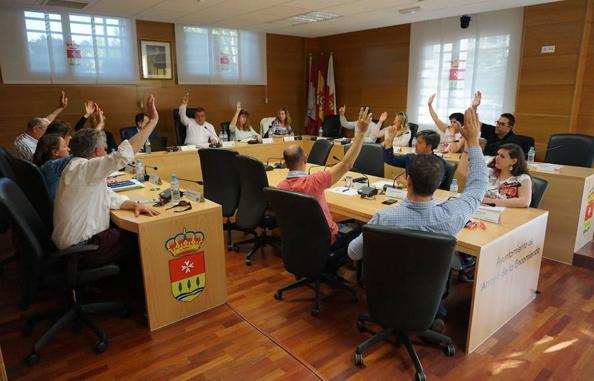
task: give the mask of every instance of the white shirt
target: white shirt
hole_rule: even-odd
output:
[[[203,146],[209,144],[209,139],[212,138],[218,142],[219,140],[212,124],[205,122],[204,124],[200,125],[193,119],[188,118],[186,114],[186,105],[181,105],[179,108],[179,112],[180,120],[186,127],[186,138],[184,144],[189,145],[198,145]]]
[[[230,132],[234,134],[235,136],[235,141],[243,141],[247,140],[256,139],[258,135],[253,129],[250,125],[249,127],[250,128],[246,131],[240,129],[236,126],[232,124],[230,124]]]
[[[13,152],[16,157],[28,161],[32,161],[38,142],[39,141],[26,133],[22,133],[15,139],[13,147]]]
[[[121,204],[129,198],[116,193],[107,187],[106,177],[113,172],[123,167],[134,159],[134,152],[132,147],[126,139],[118,147],[117,151],[106,156],[89,159],[77,157],[73,158],[63,171],[58,185],[54,207],[54,229],[52,238],[56,246],[62,250],[92,237],[96,234],[108,229],[110,222],[110,209],[119,209]]]
[[[367,142],[375,142],[376,138],[371,135],[374,131],[378,130],[377,124],[372,121],[371,121],[367,130],[364,137],[364,141]],[[355,130],[355,134],[357,131],[357,122],[354,122],[348,121],[344,115],[340,115],[339,119],[342,127],[348,129]]]

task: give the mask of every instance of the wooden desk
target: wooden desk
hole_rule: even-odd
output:
[[[131,211],[118,210],[111,213],[111,219],[119,227],[137,234],[142,268],[149,326],[151,331],[168,325],[225,303],[227,294],[226,283],[225,253],[223,239],[221,206],[207,200],[201,203],[192,201],[192,210],[179,213],[173,211],[182,209],[163,210],[168,206],[157,208],[161,214],[153,217],[145,216],[135,217]],[[132,200],[144,200],[157,197],[157,191],[150,191],[152,185],[147,182],[144,189],[122,192]],[[169,185],[164,183],[160,190],[166,189]]]
[[[519,312],[534,299],[538,283],[548,212],[536,209],[509,209],[505,210],[500,224],[486,223],[486,231],[463,229],[456,237],[458,250],[476,257],[476,267],[467,337],[466,352],[471,353],[482,343]],[[331,212],[361,221],[366,222],[380,209],[391,207],[381,204],[388,197],[380,195],[373,200],[362,199],[358,196],[348,196],[326,190],[326,197]],[[268,172],[269,183],[274,187],[285,177],[288,171],[284,168]],[[442,199],[449,197],[450,192],[438,190],[435,196]],[[381,179],[370,176],[372,182]],[[341,180],[337,186],[345,184]],[[350,172],[351,177],[357,175]]]

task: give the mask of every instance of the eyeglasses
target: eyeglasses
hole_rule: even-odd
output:
[[[178,202],[165,209],[166,210],[168,210],[179,207],[186,207],[186,208],[182,210],[177,210],[173,212],[175,213],[179,213],[187,211],[192,209],[192,205],[191,202],[183,200],[182,200]]]
[[[494,122],[496,126],[505,127],[509,126],[510,125],[497,121]]]

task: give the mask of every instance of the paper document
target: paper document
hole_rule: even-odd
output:
[[[533,169],[538,171],[549,172],[559,172],[562,167],[562,165],[547,163],[530,163],[528,168]]]
[[[357,190],[351,188],[343,187],[334,187],[336,188],[331,188],[330,191],[332,192],[350,196],[357,195]]]

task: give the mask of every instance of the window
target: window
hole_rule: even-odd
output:
[[[203,28],[195,26],[176,25],[178,74],[179,83],[198,84],[266,84],[266,39],[265,34],[259,33],[220,28]]]
[[[521,42],[523,9],[520,8],[474,15],[469,29],[460,29],[458,17],[412,24],[411,32],[408,101],[409,120],[418,122],[421,128],[435,128],[428,110],[427,101],[431,94],[438,94],[433,105],[441,120],[450,123],[447,119],[451,113],[462,112],[470,106],[474,92],[478,90],[482,92],[483,98],[479,111],[480,120],[491,125],[502,112],[514,112],[517,76]]]
[[[118,83],[138,80],[136,40],[133,24],[130,20],[110,17],[37,11],[17,11],[3,10],[0,14],[0,19],[8,23],[7,32],[2,38],[2,57],[0,61],[3,71],[3,78],[6,83]]]

